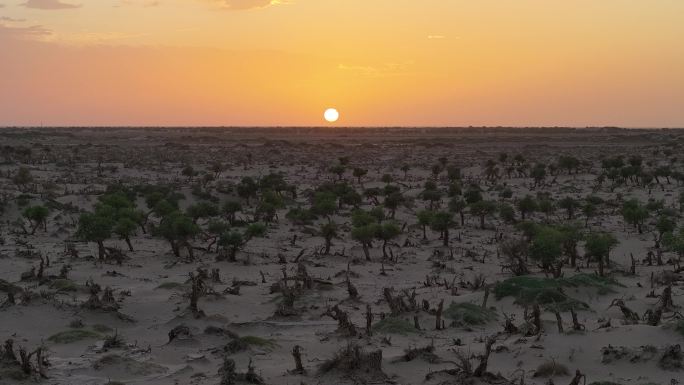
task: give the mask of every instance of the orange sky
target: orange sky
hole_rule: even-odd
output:
[[[343,114],[337,125],[446,125],[573,126],[684,127],[684,0],[183,0],[0,0],[0,125],[323,125],[324,108],[335,107]]]

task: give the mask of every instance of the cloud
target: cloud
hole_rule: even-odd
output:
[[[81,7],[81,4],[76,4],[66,3],[60,0],[27,0],[26,3],[21,4],[25,7],[36,9],[51,10],[72,9]]]
[[[408,74],[410,68],[414,63],[410,61],[402,63],[386,63],[375,66],[373,65],[352,65],[340,64],[337,66],[338,70],[352,73],[363,76],[376,78],[380,77],[403,76]]]
[[[284,2],[280,0],[221,0],[217,2],[219,2],[222,8],[232,10],[243,10],[263,8],[273,5],[280,4]]]
[[[17,19],[9,17],[0,16],[0,22],[22,22],[27,21],[24,19]]]
[[[46,38],[52,35],[52,31],[43,27],[38,25],[34,26],[24,27],[11,27],[7,25],[0,23],[0,39],[33,39],[33,40]]]

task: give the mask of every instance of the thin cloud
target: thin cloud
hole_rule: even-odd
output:
[[[26,21],[25,19],[17,19],[9,17],[5,17],[4,16],[0,17],[0,23],[1,21],[8,22],[14,22],[18,23]]]
[[[283,4],[283,1],[279,0],[222,0],[218,1],[223,9],[234,10],[244,10],[264,8],[268,7],[272,5]]]
[[[363,76],[376,78],[380,77],[403,76],[409,74],[409,69],[413,64],[413,62],[409,61],[402,63],[386,63],[376,66],[369,65],[365,66],[361,65],[353,65],[339,64],[337,68],[341,71],[350,72]]]
[[[54,10],[71,9],[80,8],[81,6],[80,4],[76,4],[66,3],[60,0],[28,0],[26,3],[20,4],[27,8],[39,9],[46,10]]]
[[[51,30],[47,29],[42,26],[38,25],[26,27],[13,27],[0,23],[0,39],[6,39],[4,38],[15,39],[25,39],[38,40],[50,37],[53,33]]]

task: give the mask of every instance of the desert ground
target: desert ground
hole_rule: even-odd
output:
[[[0,384],[212,384],[451,384],[674,385],[684,382],[684,289],[684,268],[679,265],[684,254],[684,130],[470,128],[69,128],[4,128],[0,130]]]

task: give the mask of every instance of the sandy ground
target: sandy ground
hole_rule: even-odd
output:
[[[598,196],[611,203],[626,198],[661,200],[678,213],[682,186],[674,179],[651,186],[596,184],[601,157],[640,154],[649,168],[672,163],[674,169],[682,171],[682,152],[682,132],[593,130],[509,131],[361,131],[290,129],[275,134],[271,131],[102,129],[98,130],[0,130],[2,145],[32,148],[30,160],[4,148],[0,174],[0,187],[6,204],[1,217],[0,278],[34,295],[0,307],[0,342],[12,338],[16,352],[20,346],[29,351],[43,345],[47,352],[46,379],[17,379],[10,370],[0,371],[0,385],[41,381],[48,384],[220,384],[219,369],[227,356],[235,361],[237,372],[246,372],[250,362],[266,384],[327,384],[362,383],[430,384],[462,382],[452,373],[427,374],[457,367],[458,357],[482,354],[487,337],[496,335],[487,371],[517,383],[546,384],[548,377],[534,377],[541,363],[555,362],[571,373],[554,375],[554,384],[569,384],[576,369],[585,375],[587,383],[609,381],[619,384],[676,384],[684,378],[684,371],[659,366],[659,353],[684,339],[676,329],[680,319],[676,308],[666,313],[660,325],[628,324],[612,300],[620,298],[639,315],[657,306],[662,284],[652,286],[651,279],[675,270],[676,253],[663,252],[664,266],[648,266],[642,261],[654,246],[654,214],[646,220],[643,235],[624,222],[619,206],[603,205],[584,231],[610,231],[620,242],[611,252],[609,274],[617,282],[607,294],[591,288],[568,288],[565,293],[589,306],[577,313],[585,331],[573,331],[569,312],[562,312],[564,332],[559,332],[553,312],[542,311],[543,330],[533,335],[504,333],[504,315],[514,315],[516,325],[524,324],[524,309],[511,298],[489,296],[487,304],[497,318],[481,325],[451,326],[436,331],[434,313],[418,310],[397,316],[412,325],[417,315],[421,329],[406,333],[366,332],[366,305],[371,305],[375,324],[391,312],[382,289],[415,290],[418,305],[427,300],[432,310],[439,302],[483,304],[484,289],[469,284],[482,275],[490,289],[513,275],[501,267],[500,238],[521,237],[514,224],[506,223],[495,214],[486,218],[486,229],[479,229],[479,219],[466,213],[466,223],[462,227],[456,213],[450,248],[443,247],[438,232],[428,229],[425,242],[415,213],[427,205],[418,197],[440,156],[461,167],[463,184],[478,182],[486,199],[501,201],[496,186],[510,187],[514,196],[503,200],[513,203],[527,194],[549,193],[552,198]],[[350,207],[341,208],[331,219],[342,226],[328,256],[320,253],[324,239],[305,230],[327,221],[321,218],[308,226],[295,225],[285,218],[289,207],[278,211],[278,220],[268,225],[267,237],[252,239],[237,255],[238,262],[216,261],[216,252],[197,250],[194,261],[178,260],[164,240],[140,232],[131,239],[135,251],[129,252],[124,242],[113,237],[105,245],[123,250],[128,258],[121,264],[98,262],[96,243],[76,242],[77,256],[65,254],[65,241],[74,237],[80,210],[91,210],[107,185],[172,184],[186,197],[180,204],[183,209],[198,201],[181,169],[188,164],[201,172],[218,160],[227,167],[207,188],[222,201],[236,197],[215,191],[220,182],[235,186],[243,176],[259,177],[280,171],[299,193],[295,204],[309,205],[308,191],[337,178],[327,170],[343,156],[350,157],[349,166],[369,169],[360,186],[349,170],[343,176],[356,189],[385,186],[380,177],[387,173],[414,204],[397,209],[395,220],[406,229],[389,245],[396,261],[383,260],[379,241],[371,250],[371,261],[365,261],[362,249],[350,236]],[[543,186],[534,188],[532,178],[504,174],[490,182],[483,175],[486,162],[503,152],[524,155],[528,164],[556,162],[558,155],[573,155],[586,163],[577,174],[548,175]],[[361,371],[320,373],[319,366],[349,344],[357,344],[367,351],[382,350],[382,379]],[[295,302],[296,317],[275,316],[283,295],[270,292],[286,271],[289,277],[297,275],[296,257],[304,250],[299,260],[311,276],[331,284],[303,290]],[[33,235],[23,234],[15,224],[23,212],[17,198],[24,193],[29,206],[52,200],[62,205],[50,211],[46,231],[39,229]],[[220,270],[221,282],[206,281],[214,293],[201,296],[198,307],[207,315],[198,319],[188,310],[190,286],[187,275],[199,268]],[[58,291],[49,280],[20,280],[21,274],[40,264],[38,255],[50,257],[44,276],[57,275],[64,264],[71,267],[67,278],[76,285],[74,291]],[[81,306],[89,298],[88,281],[113,289],[119,311],[90,310]],[[650,345],[659,351],[651,358],[608,359],[601,351],[608,346],[635,349]],[[337,329],[337,322],[322,313],[337,303],[356,327],[358,336],[343,336]],[[205,332],[209,325],[244,336],[261,338],[232,355],[223,349],[235,336]],[[433,345],[437,360],[404,360],[405,349]],[[35,181],[25,193],[11,181],[18,167],[28,167]],[[94,332],[87,338],[65,344],[49,337],[74,329]],[[528,218],[537,222],[566,223],[565,210],[557,209],[549,216],[536,212]],[[564,275],[596,274],[597,266],[580,260],[578,270],[565,266]],[[673,273],[672,296],[677,309],[683,304],[680,275]],[[293,347],[300,346],[305,374],[294,374]],[[169,340],[168,331],[181,324],[190,328],[191,336]],[[104,350],[103,339],[116,333],[123,338],[123,345]],[[222,293],[234,280],[249,281],[236,296]],[[428,275],[456,284],[456,291],[425,282]],[[360,296],[350,300],[345,278],[348,273]],[[237,217],[250,221],[255,205],[245,205]],[[630,254],[637,258],[636,275],[629,274]],[[545,277],[540,268],[530,260],[532,276]],[[440,189],[447,189],[446,174],[436,180]],[[207,246],[200,236],[191,242],[198,248]],[[371,209],[371,202],[364,198],[360,208]],[[412,166],[406,175],[399,169],[404,163]],[[46,188],[47,181],[55,183],[49,194]],[[485,378],[472,378],[473,383],[485,383]],[[576,220],[585,223],[580,209]],[[578,255],[585,255],[580,241]],[[0,290],[0,304],[7,296]],[[137,204],[146,210],[142,197]],[[206,228],[206,218],[197,223]]]

